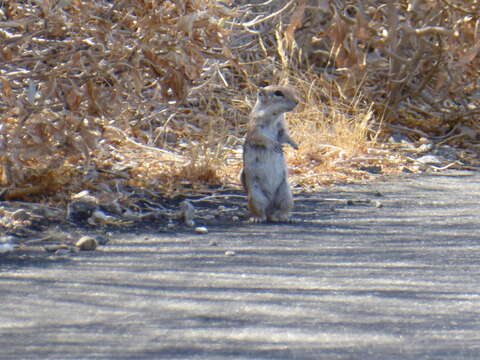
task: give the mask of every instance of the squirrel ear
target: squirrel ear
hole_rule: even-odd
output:
[[[266,97],[268,94],[267,89],[268,91],[268,84],[266,83],[262,83],[261,85],[257,87],[257,97],[258,99],[262,99]]]

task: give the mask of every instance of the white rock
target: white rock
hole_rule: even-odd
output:
[[[116,219],[113,217],[106,214],[100,210],[95,210],[92,215],[87,221],[87,223],[93,226],[97,225],[114,224],[116,223]]]
[[[82,236],[76,243],[75,245],[81,250],[88,251],[94,250],[97,248],[98,244],[97,240],[95,238],[88,236]]]
[[[0,243],[0,253],[5,253],[12,252],[14,249],[15,248],[13,244],[9,243]]]
[[[425,144],[421,144],[417,149],[418,154],[419,153],[423,153],[431,150],[433,146],[431,143],[423,143]]]
[[[207,228],[203,226],[200,226],[195,228],[195,232],[199,233],[204,234],[208,233],[208,229]]]

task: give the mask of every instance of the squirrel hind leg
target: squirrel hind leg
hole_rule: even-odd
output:
[[[285,179],[281,184],[277,190],[274,200],[272,208],[269,214],[267,214],[268,221],[275,222],[290,222],[290,213],[294,206],[293,197],[288,183]]]
[[[248,190],[250,190],[248,196],[248,207],[250,212],[250,216],[249,223],[261,223],[267,221],[267,208],[269,203],[268,199],[259,188],[254,186]]]

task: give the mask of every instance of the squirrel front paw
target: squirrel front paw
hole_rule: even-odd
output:
[[[292,139],[292,141],[288,143],[296,150],[300,149],[299,148],[298,144],[294,141]]]
[[[276,152],[283,152],[283,148],[281,143],[279,142],[273,142],[273,151]]]

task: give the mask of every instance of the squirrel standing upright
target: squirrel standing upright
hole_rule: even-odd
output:
[[[248,204],[251,222],[284,222],[289,220],[290,213],[293,208],[293,198],[288,181],[288,169],[282,145],[286,143],[298,150],[298,146],[291,137],[288,131],[284,114],[294,109],[298,103],[294,90],[288,87],[278,86],[269,86],[259,90],[256,103],[251,112],[249,126],[243,148],[243,169],[241,175],[241,182],[248,195]]]

